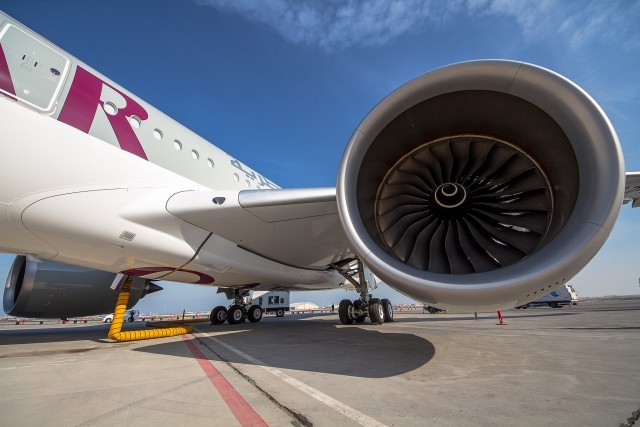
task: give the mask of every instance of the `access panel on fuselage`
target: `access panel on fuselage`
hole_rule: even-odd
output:
[[[70,61],[64,56],[52,48],[44,44],[32,36],[11,24],[5,24],[0,31],[0,92],[6,95],[45,113],[52,112],[55,108],[55,102],[59,94],[70,66]]]

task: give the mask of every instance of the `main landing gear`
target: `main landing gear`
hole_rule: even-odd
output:
[[[341,301],[338,308],[339,319],[342,324],[349,325],[354,323],[362,323],[368,317],[372,323],[381,324],[385,322],[393,322],[393,309],[391,303],[388,299],[384,299],[372,298],[368,291],[369,286],[365,278],[363,263],[358,259],[355,263],[352,261],[345,263],[331,265],[333,268],[352,284],[360,294],[360,298],[353,301],[346,299]]]
[[[228,308],[223,306],[217,306],[211,311],[210,318],[212,325],[222,324],[226,321],[230,324],[238,324],[242,323],[247,319],[253,323],[258,322],[262,319],[264,311],[261,306],[256,304],[248,305],[244,302],[244,297],[250,292],[238,289],[234,289],[234,301]]]

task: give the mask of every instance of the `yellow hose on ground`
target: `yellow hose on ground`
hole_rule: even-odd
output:
[[[120,291],[116,305],[112,322],[108,334],[108,338],[120,342],[140,340],[175,336],[190,333],[192,330],[192,326],[183,324],[178,321],[158,322],[147,322],[147,326],[156,326],[163,329],[129,331],[123,332],[121,330],[123,324],[130,292],[131,283],[131,279],[127,278]],[[195,319],[193,320],[206,321],[210,319]],[[169,327],[171,325],[179,325],[181,326]]]

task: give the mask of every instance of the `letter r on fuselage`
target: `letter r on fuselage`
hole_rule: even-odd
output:
[[[81,67],[77,65],[75,75],[70,90],[58,118],[57,119],[89,134],[97,114],[105,114],[121,148],[146,160],[148,160],[142,146],[135,133],[128,118],[136,115],[142,122],[148,118],[148,114],[144,108],[130,97]],[[109,102],[115,107],[115,111],[107,111],[106,106]]]

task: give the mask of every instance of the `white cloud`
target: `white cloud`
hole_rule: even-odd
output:
[[[196,0],[198,4],[211,6],[225,11],[237,13],[251,20],[266,24],[274,28],[286,39],[292,42],[320,46],[326,49],[337,48],[344,48],[354,45],[376,45],[383,44],[403,33],[415,29],[433,13],[436,19],[440,19],[446,9],[445,3],[435,2],[441,10],[436,13],[430,2],[415,0],[376,0],[364,2],[354,0],[344,1],[305,1],[283,0],[262,1],[256,0],[235,1],[223,0]]]
[[[353,46],[382,45],[405,33],[418,32],[424,27],[444,24],[457,14],[463,14],[480,19],[489,15],[511,19],[518,25],[525,41],[563,39],[573,48],[592,40],[611,42],[625,39],[625,47],[634,48],[640,46],[640,39],[636,28],[640,12],[640,3],[622,0],[602,2],[598,0],[582,1],[544,0],[384,0],[324,0],[195,0],[198,4],[241,15],[250,20],[262,23],[275,29],[285,39],[297,44],[316,45],[326,50],[343,49]]]
[[[606,43],[622,43],[623,47],[629,49],[636,49],[640,47],[640,40],[638,22],[640,18],[640,2],[592,2],[579,9],[566,21],[567,25],[561,29],[562,33],[570,37],[571,46],[576,47],[588,41],[598,41]]]

